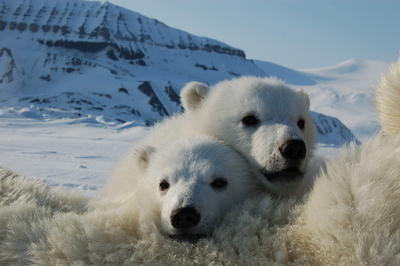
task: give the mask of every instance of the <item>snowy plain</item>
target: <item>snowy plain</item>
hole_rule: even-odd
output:
[[[0,122],[0,145],[1,149],[0,164],[21,174],[30,177],[40,179],[53,186],[62,186],[72,188],[77,188],[92,194],[101,188],[117,162],[127,151],[129,146],[147,132],[145,127],[135,127],[122,131],[115,128],[78,123],[72,120],[66,119],[46,121],[29,118],[14,118],[1,117]]]
[[[0,165],[29,177],[40,179],[53,186],[60,186],[79,189],[90,195],[95,195],[103,186],[117,163],[128,151],[132,144],[146,134],[148,128],[139,126],[109,125],[92,120],[66,119],[47,120],[43,118],[39,118],[29,111],[11,116],[9,111],[2,113],[0,109]],[[311,99],[311,109],[335,116],[345,123],[356,135],[361,141],[375,134],[379,128],[378,122],[373,103],[374,87],[379,78],[380,74],[386,70],[389,64],[384,62],[350,60],[336,66],[320,69],[302,71],[317,81],[314,85],[298,86],[309,92]],[[318,144],[317,154],[327,157],[334,155],[339,148]]]

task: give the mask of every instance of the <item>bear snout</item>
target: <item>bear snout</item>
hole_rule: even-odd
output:
[[[306,151],[306,146],[304,141],[296,139],[286,141],[283,145],[279,146],[279,150],[282,155],[285,159],[294,160],[301,160],[305,159],[307,150]]]
[[[201,219],[201,215],[198,212],[194,207],[186,207],[182,208],[178,208],[173,210],[170,217],[171,224],[174,228],[179,229],[189,229],[194,227],[199,223]]]

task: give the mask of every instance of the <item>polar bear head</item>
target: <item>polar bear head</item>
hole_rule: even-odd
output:
[[[191,115],[196,131],[212,135],[232,146],[244,156],[254,168],[256,175],[271,192],[282,195],[291,194],[299,185],[305,172],[314,147],[314,125],[309,112],[310,101],[308,95],[302,91],[296,91],[275,78],[242,77],[237,79],[221,82],[210,88],[206,84],[195,82],[188,83],[181,91],[182,102],[186,112]]]
[[[214,138],[203,136],[198,136],[176,141],[156,149],[149,146],[140,147],[137,152],[137,156],[140,166],[144,171],[144,177],[147,196],[153,200],[158,207],[161,228],[162,232],[172,237],[180,239],[186,239],[210,234],[217,223],[232,206],[255,193],[260,185],[255,184],[256,179],[252,175],[251,168],[241,155]]]

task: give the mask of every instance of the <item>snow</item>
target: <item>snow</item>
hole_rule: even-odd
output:
[[[302,74],[301,78],[305,76],[315,81],[315,84],[302,84],[302,79],[296,78],[287,81],[309,93],[311,100],[311,109],[316,112],[335,117],[345,124],[353,133],[361,141],[370,137],[376,133],[379,129],[379,123],[374,104],[374,89],[382,73],[386,72],[389,66],[388,62],[370,60],[350,59],[337,65],[316,69],[310,69],[295,71],[296,75]],[[263,67],[262,63],[257,65]],[[284,77],[279,78],[284,79]]]
[[[77,188],[92,196],[102,187],[118,161],[124,156],[133,143],[145,135],[149,125],[181,110],[178,97],[180,88],[187,82],[194,80],[212,84],[222,80],[244,75],[265,76],[275,76],[310,93],[312,113],[318,127],[318,155],[331,156],[342,145],[351,141],[357,141],[352,132],[361,140],[371,136],[378,130],[379,125],[373,103],[373,89],[380,74],[387,69],[389,63],[376,61],[352,59],[335,66],[308,70],[295,70],[269,62],[246,59],[243,51],[212,39],[197,36],[169,27],[161,22],[108,3],[53,0],[3,0],[0,5],[0,165],[27,176],[43,180],[51,185]],[[83,46],[106,42],[106,46],[95,52],[89,52],[76,47],[47,45],[47,41],[80,42]],[[130,58],[121,53],[124,49],[143,55],[136,58]],[[109,36],[96,33],[99,27],[107,31]],[[39,30],[31,30],[34,24],[40,25]],[[79,33],[82,26],[85,33]],[[44,26],[51,27],[47,32]]]
[[[380,61],[351,59],[335,66],[319,69],[305,71],[317,79],[322,79],[315,85],[304,88],[312,97],[311,108],[316,111],[339,118],[343,123],[347,125],[356,136],[361,140],[368,138],[375,134],[379,129],[379,123],[374,102],[374,90],[382,73],[386,72],[389,67],[389,63]]]
[[[76,122],[71,119],[46,121],[24,118],[13,118],[1,117],[0,122],[0,145],[1,149],[0,158],[0,165],[26,176],[40,179],[51,185],[77,188],[91,195],[102,187],[116,164],[128,151],[131,144],[141,137],[145,135],[148,128],[142,127],[133,127],[123,130],[113,127],[101,126]]]

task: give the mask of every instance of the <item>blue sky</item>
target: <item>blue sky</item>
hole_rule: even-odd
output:
[[[249,58],[269,61],[297,69],[318,67],[336,64],[345,60],[352,58],[394,61],[400,54],[400,1],[396,0],[196,0],[110,0],[109,2],[120,5],[161,21],[169,25],[197,35],[213,38],[244,50]]]

